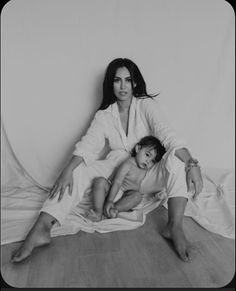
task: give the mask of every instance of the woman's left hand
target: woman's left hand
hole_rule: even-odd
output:
[[[200,168],[201,167],[197,166],[195,167],[191,167],[186,173],[186,178],[188,190],[189,191],[193,192],[194,194],[193,198],[195,199],[200,192],[202,191],[203,187],[203,181]]]

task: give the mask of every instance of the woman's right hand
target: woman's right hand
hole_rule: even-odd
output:
[[[57,179],[55,183],[50,191],[49,199],[53,199],[59,192],[58,202],[61,200],[67,187],[69,188],[68,190],[69,195],[72,195],[73,183],[73,171],[67,168],[65,168]]]

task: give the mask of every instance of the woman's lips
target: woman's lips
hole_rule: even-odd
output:
[[[121,91],[118,93],[122,96],[126,95],[128,93],[125,91]]]

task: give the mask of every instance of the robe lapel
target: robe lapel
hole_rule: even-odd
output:
[[[123,144],[126,151],[130,151],[128,143],[128,140],[126,135],[123,129],[120,119],[119,110],[118,112],[118,107],[117,103],[115,103],[111,105],[111,110],[112,114],[115,118],[115,126],[117,129],[119,133]]]
[[[137,101],[135,97],[134,98],[133,96],[132,101],[130,108],[129,117],[128,134],[127,141],[129,146],[129,150],[132,150],[133,147],[136,142],[135,133],[135,127],[136,123],[135,118],[136,120],[136,109]]]

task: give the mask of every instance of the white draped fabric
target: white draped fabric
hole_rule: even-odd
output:
[[[1,243],[4,244],[21,240],[23,239],[36,219],[48,195],[48,188],[40,186],[23,168],[12,151],[2,124],[2,170],[1,223]],[[208,169],[204,175],[204,190],[196,201],[189,199],[185,215],[190,216],[197,222],[206,229],[230,238],[234,238],[234,233],[235,229],[234,218],[234,178],[233,171],[213,171]],[[52,236],[74,234],[81,230],[89,232],[104,232],[133,229],[138,227],[144,224],[147,213],[166,203],[166,192],[162,191],[153,196],[147,198],[141,209],[133,211],[129,213],[121,213],[118,218],[112,219],[105,219],[98,223],[94,223],[82,216],[91,206],[91,191],[88,187],[81,202],[70,212],[65,221],[61,226],[57,225],[52,229]],[[89,168],[82,164],[75,173],[80,178],[77,191],[81,194],[81,189],[87,189],[82,184],[89,185],[94,177],[100,175],[108,175],[107,170],[104,166],[103,161],[99,168],[99,163],[92,164]]]
[[[105,66],[115,57],[127,57],[133,60],[139,67],[147,84],[148,92],[160,92],[159,99],[170,122],[186,140],[193,156],[199,159],[204,175],[204,190],[195,202],[190,199],[185,213],[207,229],[228,237],[234,237],[234,224],[233,219],[234,209],[235,127],[234,123],[235,93],[234,58],[235,14],[227,1],[217,0],[180,0],[176,1],[170,0],[102,0],[96,1],[52,0],[40,1],[23,0],[7,2],[2,11],[1,44],[2,64],[2,121],[5,127],[1,131],[2,137],[1,158],[1,223],[2,243],[14,242],[22,239],[34,222],[43,203],[47,197],[48,189],[54,182],[74,146],[81,138],[101,101],[101,87]],[[81,206],[70,214],[65,224],[61,227],[55,226],[52,231],[52,236],[76,233],[80,230],[89,231],[109,231],[135,228],[145,223],[145,215],[164,201],[159,196],[154,200],[148,202],[142,212],[134,212],[116,220],[105,220],[97,224],[86,221],[79,214],[90,204],[89,191]]]

